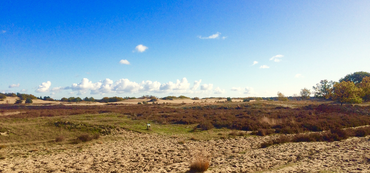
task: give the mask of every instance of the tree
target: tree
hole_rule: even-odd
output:
[[[329,81],[325,79],[326,80],[321,80],[320,83],[317,83],[316,86],[317,87],[313,86],[314,94],[315,97],[320,98],[330,99],[332,95],[333,91],[333,85],[336,83],[332,81]]]
[[[77,97],[76,99],[75,97],[75,102],[81,102],[83,100],[79,97]]]
[[[229,97],[227,97],[227,101],[230,102],[232,102],[232,99]]]
[[[360,87],[363,91],[363,96],[362,98],[366,101],[370,101],[370,77],[364,77],[362,81],[361,82],[360,84],[359,82],[359,89]]]
[[[16,100],[15,104],[22,104],[22,100]]]
[[[370,77],[370,73],[361,71],[359,72],[354,72],[356,73],[346,75],[345,77],[340,79],[339,82],[347,81],[351,81],[352,82],[356,85],[360,83],[363,79],[365,77]]]
[[[362,93],[362,89],[355,86],[354,82],[348,81],[342,81],[342,82],[334,84],[334,92],[333,99],[336,100],[341,103],[341,106],[344,103],[362,103],[362,99],[361,97]]]
[[[66,98],[64,97],[60,100],[64,102],[70,101]]]
[[[89,101],[94,102],[95,100],[92,96],[91,98],[90,96]]]
[[[32,99],[31,98],[27,98],[25,102],[26,103],[33,103]]]
[[[309,99],[311,94],[310,90],[306,88],[302,89],[300,92],[300,96],[301,94],[302,99]]]
[[[285,95],[280,92],[277,93],[278,97],[278,100],[281,101],[288,101],[288,99],[289,98],[285,97]]]

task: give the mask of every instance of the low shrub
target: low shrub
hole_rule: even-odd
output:
[[[201,156],[199,156],[191,163],[190,168],[190,172],[204,172],[208,169],[210,164],[209,159],[206,158]]]
[[[92,137],[88,134],[82,134],[84,135],[80,135],[77,139],[78,139],[83,142],[85,142],[90,141],[94,138]]]
[[[201,121],[197,127],[198,128],[202,129],[203,130],[209,130],[213,128],[214,128],[213,124],[208,121],[202,121],[202,123]]]
[[[273,129],[260,129],[257,131],[252,132],[253,135],[264,136],[269,135],[275,133],[275,130]]]
[[[56,136],[55,142],[62,142],[66,139],[65,138],[64,136],[58,136],[57,138]]]

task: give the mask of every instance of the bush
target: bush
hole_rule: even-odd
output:
[[[199,156],[191,163],[190,168],[190,172],[202,172],[206,171],[209,167],[210,163],[209,165],[209,160],[207,158],[200,156]]]
[[[64,136],[58,136],[57,138],[56,136],[55,142],[62,142],[66,139],[65,138]]]
[[[202,123],[201,121],[197,127],[203,130],[209,130],[215,127],[212,125],[213,124],[208,121],[202,121]]]
[[[90,135],[86,134],[82,134],[84,135],[80,135],[77,139],[83,142],[91,141],[93,139]]]
[[[22,104],[22,100],[16,100],[15,104]]]
[[[193,100],[200,100],[200,98],[198,97],[194,97]]]
[[[25,102],[26,103],[33,103],[32,99],[31,98],[27,98]]]
[[[260,136],[264,136],[272,134],[275,132],[273,129],[259,129],[256,133],[252,133],[252,134]]]
[[[232,99],[229,97],[227,97],[227,101],[230,102],[232,102]]]

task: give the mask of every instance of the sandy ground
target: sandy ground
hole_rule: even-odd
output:
[[[182,144],[183,139],[152,134],[143,134],[122,130],[113,136],[115,140],[104,140],[105,137],[89,143],[56,145],[52,147],[45,147],[41,145],[16,147],[7,147],[0,150],[7,157],[0,161],[0,172],[123,172],[151,172],[155,173],[168,172],[187,172],[191,161],[198,156],[202,155],[210,159],[210,167],[206,172],[210,173],[217,172],[293,172],[370,172],[370,138],[350,138],[340,142],[288,143],[265,148],[257,147],[263,142],[277,136],[255,137],[240,137],[206,141],[198,141],[186,140]]]

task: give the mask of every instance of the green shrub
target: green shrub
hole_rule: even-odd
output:
[[[27,98],[25,102],[26,103],[33,103],[32,99],[31,98]]]
[[[21,100],[16,100],[15,104],[22,104],[23,101]]]

